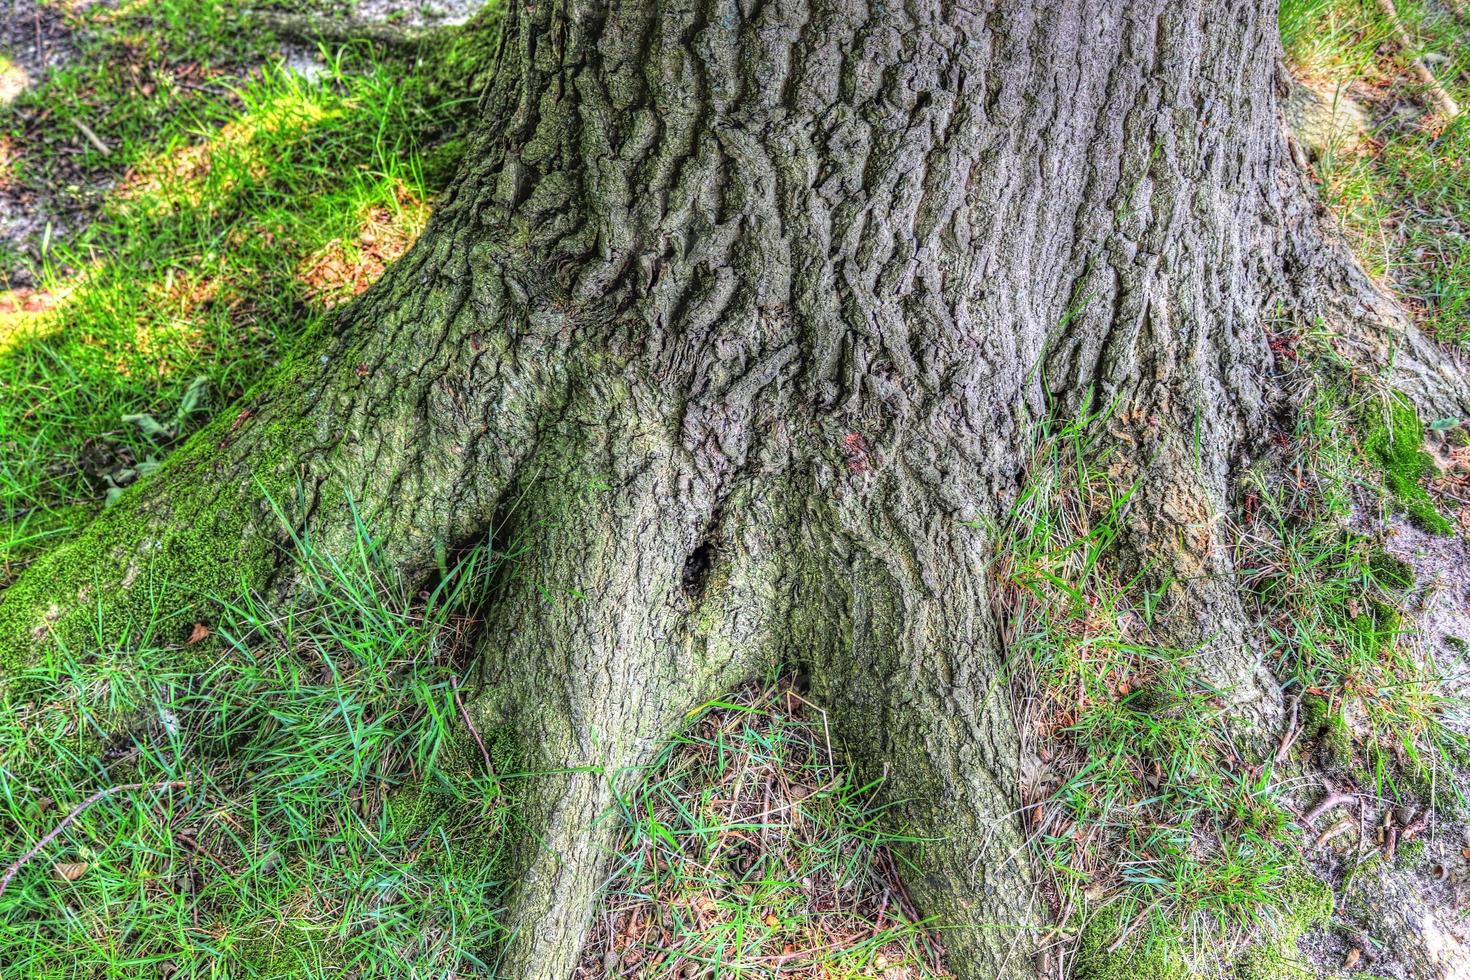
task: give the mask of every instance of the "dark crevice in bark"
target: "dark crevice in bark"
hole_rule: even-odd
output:
[[[686,559],[681,576],[681,587],[684,595],[692,600],[697,600],[703,593],[708,584],[708,578],[715,559],[716,550],[714,542],[705,538],[699,542]]]

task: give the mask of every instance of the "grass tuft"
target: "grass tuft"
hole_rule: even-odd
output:
[[[0,900],[0,935],[7,971],[26,976],[224,975],[250,977],[422,976],[488,972],[500,937],[496,869],[506,801],[456,710],[454,673],[465,597],[478,592],[490,567],[480,552],[470,555],[431,595],[414,594],[381,567],[365,530],[353,563],[338,563],[302,544],[296,564],[304,589],[290,601],[243,594],[212,600],[213,617],[190,625],[160,617],[139,637],[97,636],[88,649],[62,650],[7,683],[7,702],[0,714],[0,833],[4,854],[24,854],[52,827],[65,828],[17,873]],[[138,789],[112,793],[65,821],[92,793],[131,784]]]

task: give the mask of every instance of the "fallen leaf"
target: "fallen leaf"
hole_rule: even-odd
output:
[[[55,862],[52,867],[53,873],[59,878],[66,881],[76,881],[88,870],[89,866],[86,862]]]
[[[1351,948],[1344,961],[1343,965],[1345,969],[1351,969],[1357,965],[1360,960],[1362,955],[1360,950],[1356,948]]]
[[[766,925],[773,928],[780,926],[780,919],[773,914],[767,914],[763,920]]]
[[[195,623],[188,637],[185,642],[185,646],[194,645],[206,639],[212,635],[212,630],[206,625],[202,623]]]

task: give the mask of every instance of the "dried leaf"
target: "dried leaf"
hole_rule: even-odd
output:
[[[1362,954],[1360,949],[1352,948],[1347,954],[1343,965],[1344,969],[1351,969],[1357,965],[1361,959]]]
[[[206,624],[200,623],[195,623],[188,637],[185,642],[185,646],[194,645],[203,641],[212,635],[212,630]]]
[[[62,880],[69,881],[76,881],[88,870],[89,866],[86,862],[57,862],[52,865],[53,874]]]

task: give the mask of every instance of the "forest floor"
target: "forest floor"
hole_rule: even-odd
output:
[[[1375,938],[1374,911],[1355,903],[1353,883],[1388,870],[1410,876],[1430,911],[1470,907],[1470,847],[1464,802],[1470,626],[1470,437],[1461,419],[1417,419],[1314,332],[1284,325],[1270,337],[1298,416],[1248,479],[1237,524],[1241,575],[1263,621],[1263,655],[1293,708],[1276,757],[1248,764],[1183,652],[1151,641],[1148,594],[1107,574],[1107,553],[1131,491],[1110,481],[1103,418],[1058,423],[1037,435],[1030,488],[1000,536],[996,587],[1012,603],[1013,676],[1028,692],[1020,716],[1045,776],[1022,789],[1034,856],[1054,918],[1049,969],[1082,977],[1181,975],[1191,968],[1411,977],[1404,960]],[[498,841],[522,780],[466,722],[474,680],[460,649],[472,615],[462,597],[511,556],[476,550],[429,596],[383,570],[364,527],[359,555],[344,565],[301,545],[297,559],[310,588],[288,609],[247,594],[200,597],[183,617],[166,614],[97,637],[94,649],[61,652],[9,686],[0,720],[0,863],[0,973],[27,976],[249,976],[493,975],[498,940]],[[9,0],[0,45],[0,589],[41,550],[79,529],[211,416],[227,413],[290,347],[412,245],[451,169],[468,94],[425,82],[405,50],[277,37],[252,12],[263,7],[421,27],[460,22],[475,3]],[[907,979],[945,976],[942,924],[918,924],[900,883],[903,862],[923,849],[885,821],[876,786],[855,783],[815,706],[781,676],[700,708],[616,814],[621,838],[579,977],[700,975]],[[1470,108],[1470,11],[1428,1],[1399,3],[1407,50],[1376,0],[1285,0],[1281,20],[1291,68],[1318,110],[1307,163],[1367,262],[1447,348],[1470,347],[1470,111],[1450,123],[1410,69],[1421,57],[1453,98]],[[1342,806],[1313,815],[1325,795]]]

